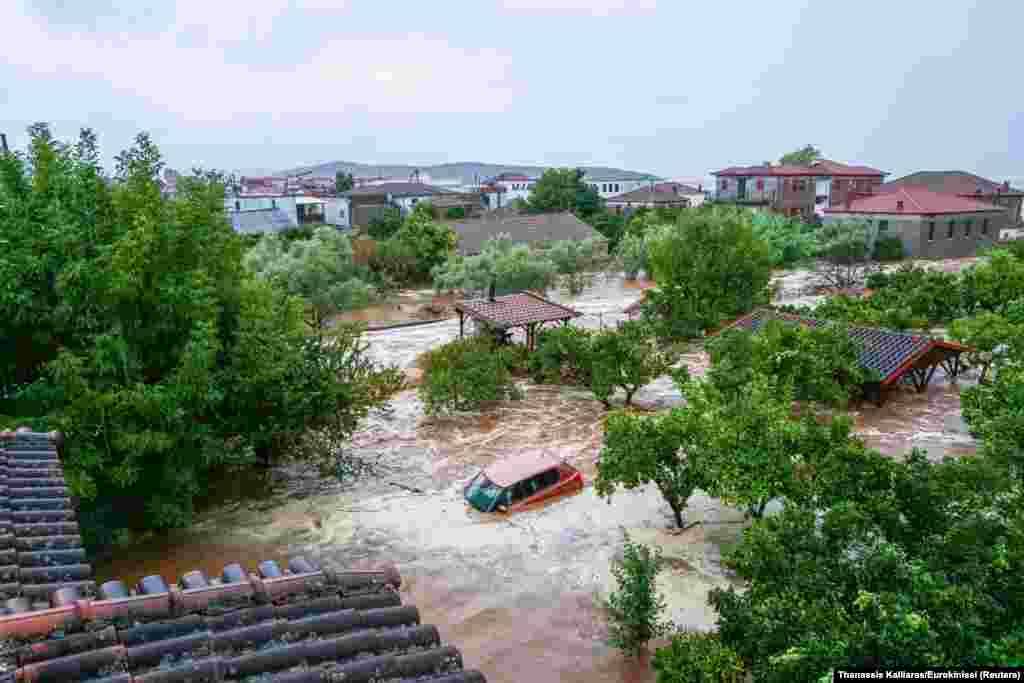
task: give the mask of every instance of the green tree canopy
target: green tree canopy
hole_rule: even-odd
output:
[[[663,226],[649,235],[647,245],[648,261],[659,288],[648,292],[648,311],[662,321],[666,336],[692,336],[717,327],[724,320],[736,317],[769,300],[768,285],[771,273],[771,259],[768,246],[755,236],[748,213],[725,208],[682,212],[674,224]]]
[[[813,162],[822,158],[822,154],[817,148],[812,145],[806,145],[804,147],[780,156],[779,164],[786,165],[808,165]]]
[[[200,172],[180,179],[177,199],[163,198],[157,180],[163,159],[145,133],[117,158],[117,181],[108,184],[98,164],[96,136],[85,130],[75,145],[58,144],[43,124],[32,128],[29,151],[0,157],[0,239],[5,251],[0,264],[0,359],[4,375],[3,412],[66,432],[63,464],[73,494],[81,500],[80,515],[88,544],[109,542],[114,528],[165,528],[189,523],[195,498],[206,490],[210,473],[221,467],[246,465],[290,452],[313,430],[331,433],[330,443],[339,445],[369,408],[381,404],[400,381],[397,371],[378,368],[367,360],[357,331],[344,331],[333,344],[316,344],[302,320],[304,301],[250,275],[243,266],[243,246],[224,216],[224,187],[221,174]]]
[[[469,291],[486,291],[493,282],[498,293],[509,293],[525,290],[546,290],[555,282],[556,266],[544,253],[531,250],[527,244],[514,244],[506,235],[484,242],[481,253],[466,257],[452,254],[446,262],[434,268],[432,273],[435,289],[440,292],[459,289]]]
[[[528,211],[539,212],[570,211],[582,218],[592,216],[603,209],[603,203],[597,192],[582,180],[585,174],[581,169],[563,168],[561,169],[547,169],[533,187],[527,205]]]
[[[336,193],[344,193],[354,188],[354,178],[352,174],[340,170],[336,172],[336,187],[335,189]]]

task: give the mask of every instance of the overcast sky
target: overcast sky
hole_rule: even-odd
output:
[[[0,129],[21,149],[27,124],[49,120],[59,137],[73,137],[84,124],[97,130],[108,159],[142,129],[151,132],[171,166],[185,170],[194,165],[234,170],[277,169],[332,160],[423,164],[462,161],[556,165],[608,165],[674,177],[699,176],[728,165],[758,163],[810,142],[838,161],[865,163],[898,174],[924,169],[965,169],[999,180],[1024,176],[1024,85],[1019,47],[1024,40],[1024,3],[1020,0],[915,0],[690,2],[683,0],[451,0],[420,2],[409,0],[164,0],[0,0]]]

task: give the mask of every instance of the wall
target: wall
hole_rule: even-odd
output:
[[[975,255],[979,247],[985,246],[997,238],[1001,229],[1006,223],[1006,214],[965,214],[943,215],[934,217],[900,214],[875,214],[868,216],[861,214],[830,213],[823,218],[826,223],[845,221],[867,222],[877,231],[881,221],[888,221],[888,230],[878,235],[898,235],[903,243],[905,257],[932,259],[953,258]],[[935,224],[934,239],[928,240],[929,224],[934,218]],[[987,235],[981,234],[982,222],[985,218],[989,219]],[[949,221],[955,221],[953,239],[949,238]],[[965,226],[967,221],[971,222],[970,234],[966,235]]]
[[[832,178],[830,196],[829,208],[842,208],[851,192],[875,192],[882,183],[882,179],[877,177],[869,178]]]
[[[344,197],[336,197],[334,198],[327,198],[324,209],[325,215],[325,221],[329,224],[344,228],[350,228],[350,214],[349,199]]]
[[[746,190],[744,202],[751,203],[758,203],[773,202],[779,192],[779,178],[764,176],[751,177],[746,178]],[[734,177],[718,178],[716,186],[717,199],[725,201],[737,201],[737,195],[739,184],[739,178]],[[758,181],[762,181],[763,189],[758,189]],[[727,181],[727,187],[723,190],[722,181]]]
[[[651,181],[643,180],[620,180],[610,179],[606,180],[590,179],[584,177],[583,182],[592,188],[596,190],[601,197],[606,199],[621,194],[635,190],[645,188],[651,186]]]

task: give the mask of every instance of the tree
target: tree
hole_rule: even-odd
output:
[[[790,267],[815,256],[817,243],[813,232],[814,228],[798,220],[774,214],[756,214],[751,217],[755,235],[769,245],[773,267]]]
[[[683,512],[694,491],[702,485],[698,468],[689,457],[680,451],[687,439],[683,430],[689,425],[675,412],[651,415],[639,415],[622,411],[610,413],[606,421],[604,444],[598,460],[598,474],[595,485],[598,495],[609,500],[619,487],[631,490],[653,482],[670,508],[677,528],[684,528]]]
[[[1012,478],[1018,481],[1024,481],[1024,361],[1017,350],[1015,359],[1000,365],[992,381],[966,389],[962,394],[961,403],[963,416],[974,436],[982,441],[982,452],[990,459],[1001,464]],[[1019,336],[1016,341],[1020,344]]]
[[[456,233],[448,226],[434,220],[432,206],[417,206],[404,221],[401,228],[396,232],[393,239],[408,245],[418,258],[415,277],[425,280],[430,277],[432,269],[444,263],[455,248],[458,238]]]
[[[546,251],[546,255],[554,264],[571,294],[578,295],[584,290],[589,280],[589,271],[595,267],[598,250],[604,244],[590,237],[582,241],[568,240],[555,241]]]
[[[318,332],[322,332],[331,314],[366,306],[374,295],[373,289],[364,280],[368,274],[353,262],[353,250],[347,237],[332,227],[324,226],[317,229],[311,239],[286,243],[275,235],[267,235],[245,256],[245,264],[259,277],[274,280],[286,291],[309,302],[308,325]]]
[[[600,211],[592,214],[586,219],[589,224],[607,240],[609,252],[616,251],[620,241],[625,233],[626,225],[626,219],[621,215],[604,211]]]
[[[936,465],[916,451],[903,463],[864,449],[858,455],[860,468],[886,470],[886,476],[874,479],[867,495],[851,501],[849,480],[833,491],[830,504],[822,506],[787,505],[779,514],[753,525],[725,562],[746,582],[744,591],[714,589],[709,600],[719,614],[720,639],[751,664],[755,680],[813,682],[834,669],[858,667],[892,669],[992,665],[1014,640],[1020,656],[1021,611],[1024,595],[1013,570],[1024,557],[1024,518],[1019,507],[1021,488],[1009,488],[997,469],[982,459],[952,460]]]
[[[533,213],[570,211],[583,219],[594,215],[603,209],[603,203],[596,191],[582,180],[585,174],[581,169],[561,168],[563,169],[547,169],[534,186],[527,202],[527,209]]]
[[[878,270],[878,264],[872,260],[874,233],[867,224],[856,222],[838,222],[824,225],[819,231],[819,255],[822,260],[817,271],[817,276],[824,286],[845,289],[864,284],[866,280],[873,272]]]
[[[389,207],[372,217],[367,228],[367,233],[374,239],[380,241],[391,239],[401,228],[403,224],[403,220],[401,210],[396,207]]]
[[[651,664],[657,675],[656,683],[741,683],[744,679],[745,665],[733,649],[723,644],[717,633],[693,632],[683,632],[673,636],[669,646],[657,650]]]
[[[973,317],[954,320],[950,326],[950,337],[971,349],[965,354],[968,367],[981,367],[979,383],[986,383],[989,370],[994,363],[997,368],[1008,360],[1013,355],[1021,356],[1024,350],[1021,346],[1021,341],[1024,336],[1024,325],[1014,323],[1002,316],[989,312],[983,312]],[[1020,308],[1024,311],[1024,299],[1022,299]]]
[[[661,619],[666,607],[664,600],[658,595],[655,580],[663,562],[660,551],[632,542],[627,534],[624,541],[621,560],[614,562],[611,571],[618,588],[612,592],[605,603],[609,616],[609,643],[631,655],[639,655],[650,640],[667,632],[668,624]]]
[[[424,374],[418,392],[428,414],[434,414],[476,410],[486,402],[519,397],[519,392],[509,371],[512,362],[508,350],[496,348],[490,335],[481,335],[454,341],[430,351],[423,357],[421,364]]]
[[[806,166],[822,158],[822,154],[817,148],[812,145],[807,145],[802,148],[786,154],[780,157],[779,162],[780,165],[797,165]]]
[[[526,290],[546,291],[554,282],[556,266],[545,254],[533,251],[526,244],[515,244],[506,235],[485,241],[480,253],[472,256],[451,255],[446,262],[436,267],[432,272],[435,289],[439,292],[456,290],[471,291],[486,291],[493,283],[497,292],[502,294]]]
[[[119,179],[108,185],[99,166],[95,136],[85,131],[75,145],[58,144],[38,125],[27,153],[0,158],[0,237],[6,252],[0,263],[0,362],[5,374],[2,412],[67,432],[63,464],[73,495],[79,499],[83,533],[91,548],[110,542],[117,528],[168,528],[189,523],[194,499],[205,491],[212,472],[224,468],[249,466],[284,455],[308,433],[336,423],[339,437],[349,434],[365,408],[382,404],[395,385],[396,371],[371,364],[352,335],[332,345],[313,344],[302,319],[305,302],[251,276],[243,265],[243,244],[225,219],[223,174],[201,172],[180,179],[177,199],[163,197],[158,182],[160,153],[145,134],[118,157]]]
[[[678,360],[678,354],[665,345],[658,344],[648,325],[642,321],[626,321],[614,329],[602,330],[592,337],[589,350],[590,370],[590,386],[596,397],[609,409],[611,395],[620,388],[625,392],[625,405],[629,406],[636,391],[666,373]]]
[[[735,396],[746,391],[750,382],[757,376],[775,377],[780,384],[792,386],[796,400],[814,401],[843,406],[859,393],[861,385],[869,379],[859,362],[861,346],[850,338],[845,324],[836,323],[812,327],[770,320],[755,333],[738,329],[725,330],[707,343],[712,365],[706,377],[718,390]]]
[[[335,190],[338,194],[352,190],[354,186],[354,178],[352,174],[340,170],[336,172],[336,186]]]
[[[630,233],[625,235],[619,243],[617,253],[624,269],[626,280],[635,280],[641,271],[647,273],[649,267],[648,263],[647,248],[644,238],[636,234]]]
[[[767,245],[755,237],[749,218],[743,213],[725,208],[681,213],[675,224],[664,227],[648,235],[648,260],[659,288],[647,292],[646,315],[664,320],[663,334],[670,336],[699,334],[768,301],[768,284],[771,273],[771,260]]]

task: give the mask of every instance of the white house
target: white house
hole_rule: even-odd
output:
[[[614,174],[592,175],[588,173],[581,179],[598,193],[602,198],[607,199],[619,195],[649,187],[651,183],[661,180],[653,176],[637,178],[635,174]]]

